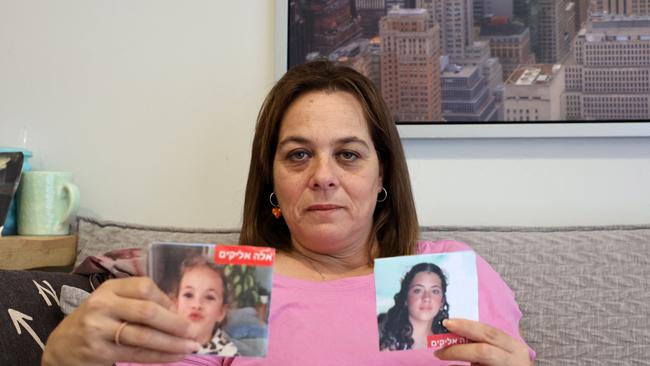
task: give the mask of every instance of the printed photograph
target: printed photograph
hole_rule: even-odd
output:
[[[154,281],[171,299],[177,312],[189,320],[197,335],[197,341],[204,346],[196,354],[227,357],[238,356],[263,357],[267,354],[268,338],[268,321],[272,284],[272,267],[274,259],[274,248],[235,245],[168,243],[155,243],[149,246],[148,272]]]
[[[478,285],[475,253],[470,250],[439,254],[427,254],[376,259],[374,271],[375,278],[377,318],[379,329],[379,347],[381,351],[392,351],[425,348],[439,348],[453,344],[466,343],[466,339],[450,333],[442,324],[444,319],[453,318],[463,318],[478,321]]]

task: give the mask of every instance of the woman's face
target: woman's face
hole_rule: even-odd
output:
[[[293,244],[300,243],[303,247],[323,253],[335,253],[349,245],[359,244],[365,245],[373,223],[373,214],[382,184],[382,171],[361,106],[354,96],[345,92],[309,92],[296,99],[288,108],[281,123],[273,168],[274,189],[285,220],[291,232]]]
[[[431,321],[439,311],[443,303],[443,294],[440,277],[436,274],[431,272],[419,272],[414,277],[409,287],[407,297],[407,305],[409,313],[409,317],[411,322]]]
[[[226,310],[223,303],[224,289],[224,285],[219,274],[212,269],[204,266],[199,266],[186,271],[181,280],[177,302],[177,309],[179,313],[190,321],[192,330],[198,335],[197,340],[204,344],[212,337],[215,324],[223,320],[226,314]]]

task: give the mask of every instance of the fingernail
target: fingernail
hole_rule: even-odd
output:
[[[442,325],[445,327],[446,327],[450,324],[451,320],[447,319],[445,319],[442,321]]]

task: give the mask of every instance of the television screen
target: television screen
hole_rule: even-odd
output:
[[[354,68],[368,77],[378,89],[390,108],[398,126],[493,125],[588,125],[592,128],[600,124],[608,126],[605,136],[628,135],[648,135],[650,112],[650,7],[634,6],[618,7],[607,1],[571,0],[528,0],[506,1],[484,0],[283,0],[279,11],[286,12],[286,69],[311,60],[325,59]],[[575,129],[563,127],[564,133]],[[625,130],[634,132],[616,133]]]

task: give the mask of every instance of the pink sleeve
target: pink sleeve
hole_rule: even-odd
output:
[[[501,277],[483,258],[476,254],[477,262],[477,272],[479,288],[479,319],[481,322],[502,330],[514,338],[526,343],[522,338],[519,331],[519,324],[522,317],[522,314],[515,300],[515,296],[513,292]],[[468,250],[472,250],[469,245],[451,240],[442,240],[434,242],[427,241],[418,243],[418,253],[441,253]],[[534,360],[536,355],[534,350],[528,346],[531,359]]]

